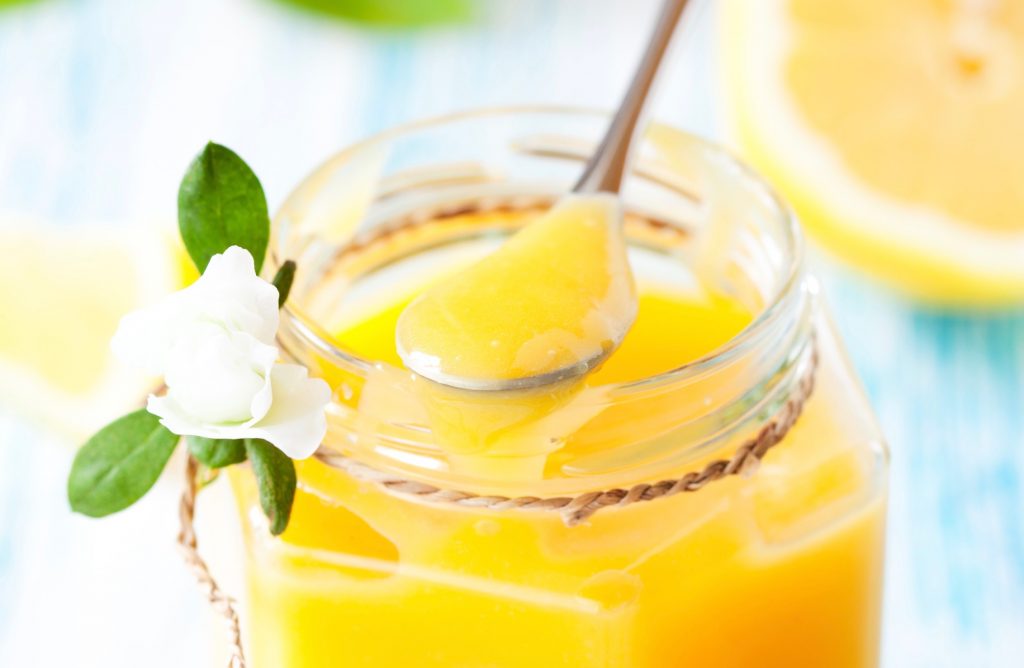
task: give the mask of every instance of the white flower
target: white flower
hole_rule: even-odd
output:
[[[163,377],[168,390],[164,396],[149,396],[147,409],[161,418],[161,423],[176,434],[228,439],[263,438],[294,459],[307,458],[317,449],[326,432],[325,408],[332,391],[324,380],[309,377],[305,367],[277,362],[278,350],[274,341],[279,322],[277,288],[255,275],[253,256],[243,248],[233,246],[211,259],[204,274],[191,286],[167,297],[161,302],[123,317],[111,344],[117,358]]]

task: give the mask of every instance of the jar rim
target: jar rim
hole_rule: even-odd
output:
[[[661,124],[681,133],[688,139],[725,162],[751,187],[766,197],[783,230],[782,247],[786,260],[785,272],[778,283],[778,287],[757,315],[737,334],[706,354],[683,365],[642,378],[599,386],[608,391],[638,391],[661,384],[684,382],[724,366],[762,341],[773,329],[774,323],[790,310],[802,283],[804,259],[804,240],[798,221],[789,207],[769,184],[751,167],[722,145],[667,124]],[[527,115],[584,116],[592,118],[611,118],[611,112],[591,107],[563,105],[512,105],[469,109],[448,114],[419,119],[388,128],[347,146],[329,157],[313,170],[292,190],[274,216],[275,224],[285,210],[289,210],[309,182],[367,148],[424,130],[464,121],[494,117]],[[320,352],[353,367],[366,370],[381,366],[382,362],[363,357],[338,345],[316,320],[305,313],[290,300],[282,307],[281,315],[289,327]],[[272,242],[268,259],[268,271],[273,272],[284,259],[276,257],[276,248]]]

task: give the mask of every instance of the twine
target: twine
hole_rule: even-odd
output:
[[[372,482],[391,494],[430,503],[499,511],[513,510],[558,512],[566,526],[575,527],[600,510],[670,497],[680,493],[697,491],[714,481],[733,475],[752,475],[757,469],[761,460],[769,450],[782,441],[799,417],[807,400],[813,392],[817,358],[816,348],[812,347],[808,369],[798,382],[786,402],[754,436],[741,444],[730,458],[712,461],[698,471],[691,471],[678,478],[634,485],[628,489],[620,488],[588,492],[573,496],[552,497],[483,495],[440,487],[380,470],[340,453],[321,448],[313,455],[322,463],[345,472],[355,478]]]
[[[695,492],[712,482],[733,475],[753,475],[767,452],[780,443],[799,418],[814,389],[818,358],[817,349],[812,340],[808,369],[796,384],[786,402],[754,436],[741,444],[730,458],[712,461],[698,471],[691,471],[677,478],[635,485],[629,489],[619,488],[584,493],[574,496],[553,497],[480,495],[468,492],[446,489],[379,470],[344,455],[321,448],[313,455],[322,463],[345,472],[355,478],[372,482],[391,494],[434,504],[444,504],[467,508],[482,508],[495,511],[512,510],[557,512],[567,527],[577,526],[600,510],[670,497],[680,493]],[[177,541],[181,554],[209,603],[225,622],[229,653],[228,668],[246,668],[239,619],[233,600],[219,587],[199,553],[194,528],[195,503],[198,490],[199,464],[190,454],[187,459],[185,485],[179,504],[180,529]]]
[[[180,498],[179,507],[180,528],[177,539],[179,550],[187,566],[194,576],[200,589],[215,612],[223,618],[226,627],[229,656],[228,668],[246,668],[246,663],[242,646],[239,617],[234,604],[234,600],[221,589],[210,572],[206,563],[199,555],[196,535],[194,529],[195,504],[198,488],[199,463],[190,453],[187,458],[184,489]]]

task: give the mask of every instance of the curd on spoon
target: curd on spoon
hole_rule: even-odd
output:
[[[397,350],[405,365],[431,380],[463,389],[521,389],[581,375],[597,366],[620,344],[638,313],[636,291],[621,230],[623,211],[617,195],[606,193],[569,195],[539,219],[510,238],[501,248],[474,265],[421,294],[401,314],[396,329]]]

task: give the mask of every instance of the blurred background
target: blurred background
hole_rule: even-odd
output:
[[[130,510],[99,523],[69,514],[63,490],[74,447],[92,430],[138,399],[146,385],[109,361],[106,346],[119,315],[181,284],[186,263],[174,246],[176,193],[183,169],[208,139],[231,146],[259,173],[273,210],[312,167],[353,140],[398,123],[470,107],[531,103],[561,103],[609,108],[617,103],[657,9],[655,0],[0,0],[0,666],[92,667],[205,665],[211,640],[207,611],[173,548],[176,489],[165,483]],[[671,55],[653,107],[660,120],[724,142],[751,160],[793,201],[815,239],[812,261],[893,449],[883,652],[885,668],[1018,667],[1024,652],[1024,223],[1024,9],[1016,2],[797,0],[701,0]]]

